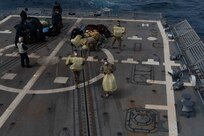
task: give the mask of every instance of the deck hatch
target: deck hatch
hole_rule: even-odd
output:
[[[140,108],[132,108],[127,110],[126,119],[126,127],[129,131],[134,132],[139,132],[152,133],[158,131],[159,117],[158,112],[155,110]]]
[[[133,84],[139,84],[146,85],[147,83],[146,81],[150,79],[151,80],[155,79],[154,78],[154,67],[150,65],[145,65],[137,64],[139,65],[134,65],[132,71],[131,76],[128,81],[129,82]]]

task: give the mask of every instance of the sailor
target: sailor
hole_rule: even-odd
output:
[[[125,27],[122,27],[119,20],[117,21],[117,25],[113,27],[113,35],[112,48],[115,43],[117,39],[118,43],[118,45],[119,53],[120,53],[122,49],[121,48],[122,36],[124,35],[125,31]]]
[[[24,24],[26,23],[27,18],[27,14],[28,8],[25,8],[25,9],[21,11],[20,15],[21,19],[21,23]]]
[[[27,20],[28,20],[27,27],[29,28],[30,32],[30,36],[32,39],[30,40],[35,41],[44,41],[45,39],[45,35],[43,33],[43,27],[39,19],[35,17],[28,17]]]
[[[58,35],[60,32],[61,24],[61,20],[60,15],[58,10],[54,10],[56,11],[52,14],[52,19],[53,31],[53,35]]]
[[[15,45],[17,49],[17,44],[19,40],[19,37],[23,37],[24,33],[26,29],[26,25],[22,24],[18,24],[13,27],[16,29],[15,41]]]
[[[59,2],[55,1],[52,11],[53,14],[56,10],[57,12],[58,10],[60,18],[60,22],[62,25],[62,8]]]
[[[73,73],[74,78],[75,82],[75,87],[78,88],[80,73],[83,69],[84,63],[85,65],[85,60],[84,58],[79,56],[76,49],[75,51],[74,49],[73,55],[69,55],[67,59],[65,64],[68,65],[70,65],[70,69]]]
[[[27,52],[28,47],[23,43],[23,37],[19,37],[19,42],[17,44],[18,49],[21,59],[21,66],[24,67],[25,67],[25,61],[26,63],[26,67],[28,68],[32,67],[29,65],[29,61],[30,62],[28,57]]]
[[[115,75],[114,77],[113,73],[116,69],[114,65],[114,64],[109,63],[107,59],[102,60],[104,61],[104,63],[101,67],[100,70],[100,72],[104,74],[103,80],[102,82],[102,86],[105,93],[105,96],[103,97],[109,97],[109,95],[117,89],[117,83],[116,85]]]
[[[61,6],[59,2],[55,1],[52,11],[54,13],[56,10],[59,11],[60,14],[62,14],[62,10]]]

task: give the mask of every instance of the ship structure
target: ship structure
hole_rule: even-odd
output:
[[[85,11],[83,12],[72,12],[64,9],[62,18],[63,26],[59,35],[55,36],[46,37],[46,41],[37,43],[28,44],[28,54],[32,68],[22,68],[20,64],[20,57],[14,43],[15,33],[14,26],[21,20],[18,14],[22,9],[18,9],[15,13],[12,13],[0,21],[0,37],[1,41],[0,48],[0,136],[194,136],[202,136],[204,132],[202,128],[204,119],[202,84],[203,84],[203,56],[204,46],[201,40],[190,25],[186,20],[170,26],[167,24],[159,13],[110,12],[112,11],[96,12]],[[73,54],[73,46],[71,46],[70,37],[71,33],[74,28],[91,24],[103,24],[111,31],[118,20],[125,29],[125,33],[122,38],[122,51],[118,52],[117,46],[111,47],[112,38],[106,38],[98,50],[90,52],[85,61],[84,68],[81,72],[78,87],[75,87],[72,71],[65,64],[68,55]],[[105,57],[109,62],[115,65],[116,69],[114,73],[117,85],[117,90],[108,97],[103,97],[104,93],[102,85],[102,80],[104,75],[99,71],[104,62]],[[28,15],[49,20],[51,11],[48,9],[29,9]],[[83,51],[79,49],[79,54],[83,55]]]

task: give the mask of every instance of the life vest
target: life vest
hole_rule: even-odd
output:
[[[22,47],[24,46],[26,46],[22,43],[17,43],[17,45],[19,53],[25,53],[27,51]]]
[[[113,29],[113,35],[116,37],[120,37],[118,38],[122,37],[125,32],[125,27],[114,26]]]

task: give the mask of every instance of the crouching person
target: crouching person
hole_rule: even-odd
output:
[[[30,62],[28,57],[27,52],[28,47],[23,43],[23,37],[19,37],[19,40],[17,44],[18,49],[21,59],[21,66],[24,67],[25,67],[25,61],[26,63],[26,67],[28,68],[32,67],[29,65],[29,61]]]
[[[99,34],[98,30],[94,30],[92,31],[88,31],[89,38],[88,36],[87,41],[86,45],[87,44],[89,48],[89,49],[96,50],[98,50],[97,44],[100,38],[100,32]]]
[[[78,56],[77,50],[74,50],[74,51],[73,55],[69,55],[67,59],[65,64],[68,65],[70,65],[70,69],[73,73],[74,78],[75,82],[75,87],[78,88],[80,73],[83,69],[83,67],[85,63],[85,59],[82,57]]]
[[[116,69],[114,65],[110,63],[109,63],[107,59],[104,59],[104,64],[102,67],[101,65],[100,72],[104,74],[103,80],[102,82],[102,86],[105,93],[105,96],[103,97],[109,97],[109,95],[117,89],[117,83],[116,85],[115,75],[114,77],[113,73]]]

